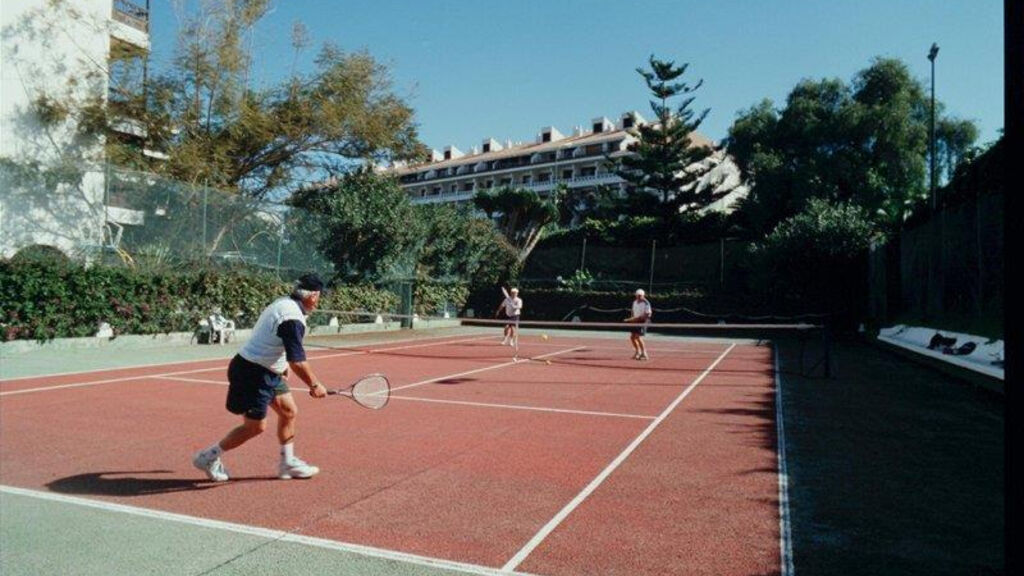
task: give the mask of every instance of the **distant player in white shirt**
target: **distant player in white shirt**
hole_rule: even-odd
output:
[[[635,352],[634,357],[635,360],[649,360],[643,337],[646,334],[647,326],[652,315],[652,309],[650,303],[645,297],[645,292],[641,289],[637,289],[635,293],[635,299],[632,305],[632,316],[624,321],[640,325],[631,330],[630,340]]]
[[[508,320],[504,328],[504,338],[501,344],[512,346],[517,344],[518,334],[518,328],[523,302],[518,296],[518,288],[512,288],[497,309],[495,314],[497,315],[502,312]]]

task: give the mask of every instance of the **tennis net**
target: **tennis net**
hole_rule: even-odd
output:
[[[590,366],[628,370],[657,370],[686,371],[702,365],[701,358],[713,358],[734,343],[752,356],[765,356],[756,348],[773,347],[786,357],[778,370],[808,378],[831,378],[834,374],[829,331],[825,323],[753,321],[743,323],[711,322],[653,322],[643,325],[624,323],[620,313],[618,321],[546,321],[522,319],[517,324],[517,341],[506,343],[505,328],[510,322],[502,319],[386,314],[376,312],[319,310],[315,314],[314,328],[307,342],[313,347],[407,357],[490,361],[539,359],[547,364]],[[641,329],[650,362],[636,362],[630,340],[630,332]],[[411,335],[412,340],[393,345],[389,342]],[[752,370],[765,370],[764,366],[751,366]]]

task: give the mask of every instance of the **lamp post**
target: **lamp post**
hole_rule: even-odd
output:
[[[936,186],[936,159],[935,136],[935,60],[939,51],[938,45],[933,43],[928,54],[928,58],[931,64],[931,106],[929,155],[930,157],[930,191],[931,205],[933,212],[937,209]]]

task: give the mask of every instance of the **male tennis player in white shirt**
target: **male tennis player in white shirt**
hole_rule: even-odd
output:
[[[518,336],[518,327],[523,304],[522,299],[517,296],[519,292],[518,288],[512,288],[499,306],[498,311],[504,309],[505,316],[508,320],[504,328],[504,338],[501,344],[512,346],[516,344]]]
[[[652,309],[650,303],[645,297],[645,292],[641,289],[637,289],[635,293],[635,299],[632,304],[632,316],[624,321],[641,325],[631,329],[630,340],[635,352],[633,359],[638,360],[649,360],[643,337],[646,333],[647,329],[647,325],[652,315]]]
[[[290,296],[277,299],[262,312],[254,327],[250,338],[231,361],[228,368],[227,410],[242,417],[242,422],[216,443],[196,454],[193,459],[194,466],[204,471],[211,480],[221,482],[229,480],[229,475],[221,460],[223,454],[240,446],[263,432],[267,428],[266,418],[269,408],[278,414],[277,433],[282,450],[277,476],[282,479],[309,478],[319,473],[319,468],[308,464],[294,455],[295,422],[298,410],[285,377],[289,368],[309,387],[309,393],[314,399],[327,397],[327,390],[316,376],[307,360],[302,342],[306,332],[306,318],[317,306],[325,284],[316,274],[308,274],[299,279]]]

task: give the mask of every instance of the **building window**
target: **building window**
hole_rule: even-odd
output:
[[[450,192],[454,194],[455,193],[457,192],[457,186],[456,184],[452,184],[450,187]]]
[[[462,191],[466,192],[471,191],[473,190],[473,186],[474,186],[472,182],[467,182],[462,185]]]
[[[561,178],[564,180],[571,180],[573,177],[573,170],[571,169],[566,169],[568,170],[563,170],[562,173]]]
[[[581,170],[581,177],[594,176],[596,173],[596,167],[582,167]]]
[[[547,172],[538,175],[537,181],[540,182],[549,182],[551,178],[551,173]]]
[[[628,129],[628,128],[632,128],[634,125],[634,120],[633,116],[630,115],[623,118],[623,128]]]
[[[507,186],[511,185],[513,179],[509,178],[502,178],[500,181],[500,186]]]
[[[488,153],[491,151],[491,147],[490,143],[487,143],[483,144],[483,151],[484,153]]]
[[[493,180],[486,180],[484,184],[484,188],[489,189],[493,187]]]
[[[432,195],[440,195],[441,191],[441,187],[437,186],[436,186],[432,188],[431,196]]]
[[[549,132],[544,132],[542,135],[542,142],[550,142],[551,140],[551,133]]]
[[[529,175],[524,175],[521,181],[523,185],[529,184],[531,180],[531,176]]]
[[[426,195],[426,189],[420,189],[419,193],[420,197],[425,197]]]
[[[593,126],[593,132],[595,133],[599,133],[603,132],[604,127],[603,123],[594,123]]]

